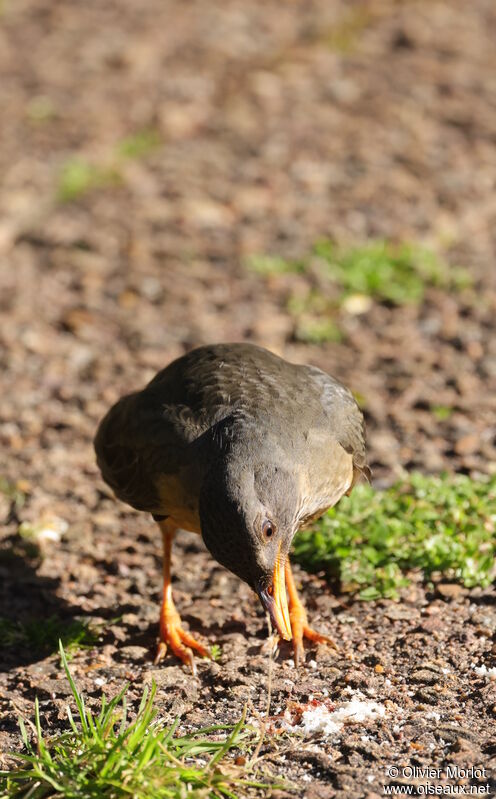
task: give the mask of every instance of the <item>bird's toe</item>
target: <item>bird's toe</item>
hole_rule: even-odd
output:
[[[312,628],[307,625],[305,625],[303,629],[303,637],[307,639],[316,643],[320,643],[328,645],[337,650],[339,649],[336,644],[332,638],[316,631]]]
[[[316,631],[306,624],[293,628],[293,642],[294,660],[297,667],[302,664],[305,660],[304,640],[306,639],[314,643],[327,645],[332,647],[337,650],[338,648],[333,639]]]
[[[160,641],[157,647],[156,654],[154,660],[154,665],[159,664],[165,657],[167,650],[167,645],[164,641]]]
[[[194,652],[198,653],[201,657],[211,658],[209,650],[189,633],[182,628],[179,615],[174,611],[169,610],[167,614],[162,615],[160,632],[161,636],[161,640],[158,646],[155,663],[159,663],[164,657],[168,649],[186,665],[191,669],[193,675],[196,675],[196,667],[194,659]]]
[[[179,627],[178,632],[182,643],[186,645],[190,650],[194,650],[202,657],[211,659],[211,655],[209,649],[196,640],[191,634]]]

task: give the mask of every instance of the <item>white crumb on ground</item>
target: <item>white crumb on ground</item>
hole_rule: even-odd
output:
[[[303,712],[300,724],[291,729],[302,731],[305,736],[309,736],[318,733],[329,736],[339,733],[345,723],[357,723],[372,719],[382,718],[386,711],[385,707],[374,701],[365,700],[356,696],[350,701],[344,702],[341,706],[331,711],[323,705],[307,709]]]

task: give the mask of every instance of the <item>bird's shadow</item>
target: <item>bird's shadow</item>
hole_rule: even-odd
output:
[[[42,559],[39,551],[26,545],[16,533],[3,540],[0,550],[0,672],[6,672],[16,668],[36,663],[57,652],[59,637],[65,645],[97,645],[114,644],[117,657],[120,648],[130,645],[146,648],[149,652],[149,663],[153,663],[158,636],[159,599],[157,599],[157,620],[145,622],[140,612],[141,604],[129,602],[94,608],[87,610],[61,596],[63,579],[40,574]],[[204,625],[203,620],[194,614],[183,614],[191,633],[219,639],[226,630],[220,624]],[[229,631],[241,631],[245,626],[237,622],[230,622]],[[104,620],[104,625],[92,624],[92,619]]]
[[[29,549],[14,535],[4,540],[0,553],[0,672],[6,672],[21,666],[27,666],[57,652],[59,639],[69,645],[73,643],[87,645],[98,640],[98,644],[117,643],[110,628],[112,620],[118,621],[124,614],[138,613],[139,607],[130,603],[98,608],[86,612],[80,605],[71,603],[60,595],[61,578],[40,575],[41,556],[33,549]],[[119,621],[127,642],[150,648],[151,658],[158,631],[158,623],[151,623],[146,627],[141,624],[129,622],[125,624]],[[99,618],[110,622],[97,635],[91,623],[91,618]]]
[[[38,571],[40,560],[35,553],[23,551],[15,535],[3,543],[8,545],[0,550],[0,671],[7,671],[15,667],[35,662],[47,654],[43,642],[49,620],[59,619],[61,627],[71,623],[80,612],[79,608],[72,606],[57,594],[60,584],[60,579],[40,575]]]

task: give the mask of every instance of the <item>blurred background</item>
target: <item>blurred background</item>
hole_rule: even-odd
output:
[[[33,692],[43,690],[55,726],[62,716],[60,668],[56,657],[41,660],[33,640],[44,633],[54,653],[59,638],[88,642],[87,628],[69,626],[83,612],[106,630],[102,646],[73,660],[80,684],[95,697],[94,660],[110,691],[129,679],[159,680],[161,704],[175,717],[199,699],[198,687],[171,657],[166,668],[149,671],[160,600],[159,542],[154,524],[113,499],[98,476],[91,442],[99,419],[119,395],[139,388],[172,359],[202,342],[245,340],[259,343],[294,361],[316,364],[351,387],[366,416],[370,462],[376,487],[389,485],[405,471],[457,471],[477,477],[496,472],[496,6],[493,0],[127,0],[0,0],[0,516],[3,526],[0,555],[1,649],[7,647],[3,718],[9,730],[4,750],[19,746],[16,717],[20,708],[30,715]],[[343,601],[301,572],[312,620],[323,618],[369,679],[377,653],[409,679],[412,661],[441,663],[449,640],[450,663],[463,680],[443,689],[444,713],[489,733],[496,700],[486,695],[486,711],[466,697],[482,697],[466,677],[490,640],[489,611],[494,595],[480,609],[463,602],[464,587],[447,585],[460,604],[442,604],[417,582],[410,590],[408,607],[356,604],[349,624]],[[184,618],[207,639],[223,643],[223,672],[245,702],[249,678],[265,696],[265,656],[259,654],[265,632],[249,589],[213,563],[187,535],[173,557],[189,561],[173,591]],[[306,696],[347,674],[348,660],[319,664],[320,671],[301,676],[295,695]],[[413,724],[404,741],[422,739],[429,759],[453,741],[444,727],[433,739],[433,714]],[[233,718],[217,700],[219,665],[202,663],[202,701],[210,695],[213,719]],[[343,769],[343,795],[368,795],[372,754],[359,772],[363,793],[349,787]],[[472,524],[489,538],[495,522],[490,509]],[[383,740],[390,763],[401,762],[388,734]],[[414,686],[416,702],[441,702]],[[430,603],[424,625],[415,604]],[[484,579],[490,581],[491,559],[488,541]],[[443,507],[442,484],[432,501]],[[386,527],[387,507],[375,525]]]
[[[391,0],[260,3],[253,0],[110,2],[4,0],[1,7],[0,56],[2,121],[0,127],[0,203],[2,387],[1,430],[5,477],[29,484],[32,514],[71,500],[72,515],[85,515],[96,499],[91,438],[100,415],[123,392],[139,387],[167,362],[195,345],[214,341],[250,339],[294,360],[316,363],[350,385],[366,414],[375,482],[390,482],[401,470],[490,472],[496,469],[495,223],[496,219],[496,11],[493,2],[395,2]]]

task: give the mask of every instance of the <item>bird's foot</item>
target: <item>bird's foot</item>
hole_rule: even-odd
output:
[[[298,666],[305,660],[303,642],[305,638],[315,643],[322,644],[326,644],[337,649],[335,642],[331,638],[316,631],[309,626],[306,611],[300,600],[290,602],[289,613],[293,639],[293,644],[295,665]]]
[[[202,657],[211,658],[209,650],[199,642],[189,633],[182,628],[181,618],[173,605],[163,605],[160,618],[160,641],[158,645],[154,663],[157,664],[164,659],[169,646],[174,654],[187,665],[191,668],[193,675],[196,675],[196,667],[194,659],[193,649]]]
[[[299,597],[288,557],[285,566],[285,574],[288,597],[289,616],[292,635],[295,665],[297,666],[304,661],[304,649],[303,642],[305,638],[316,643],[323,643],[337,649],[335,642],[329,637],[319,633],[309,626],[306,611]]]

